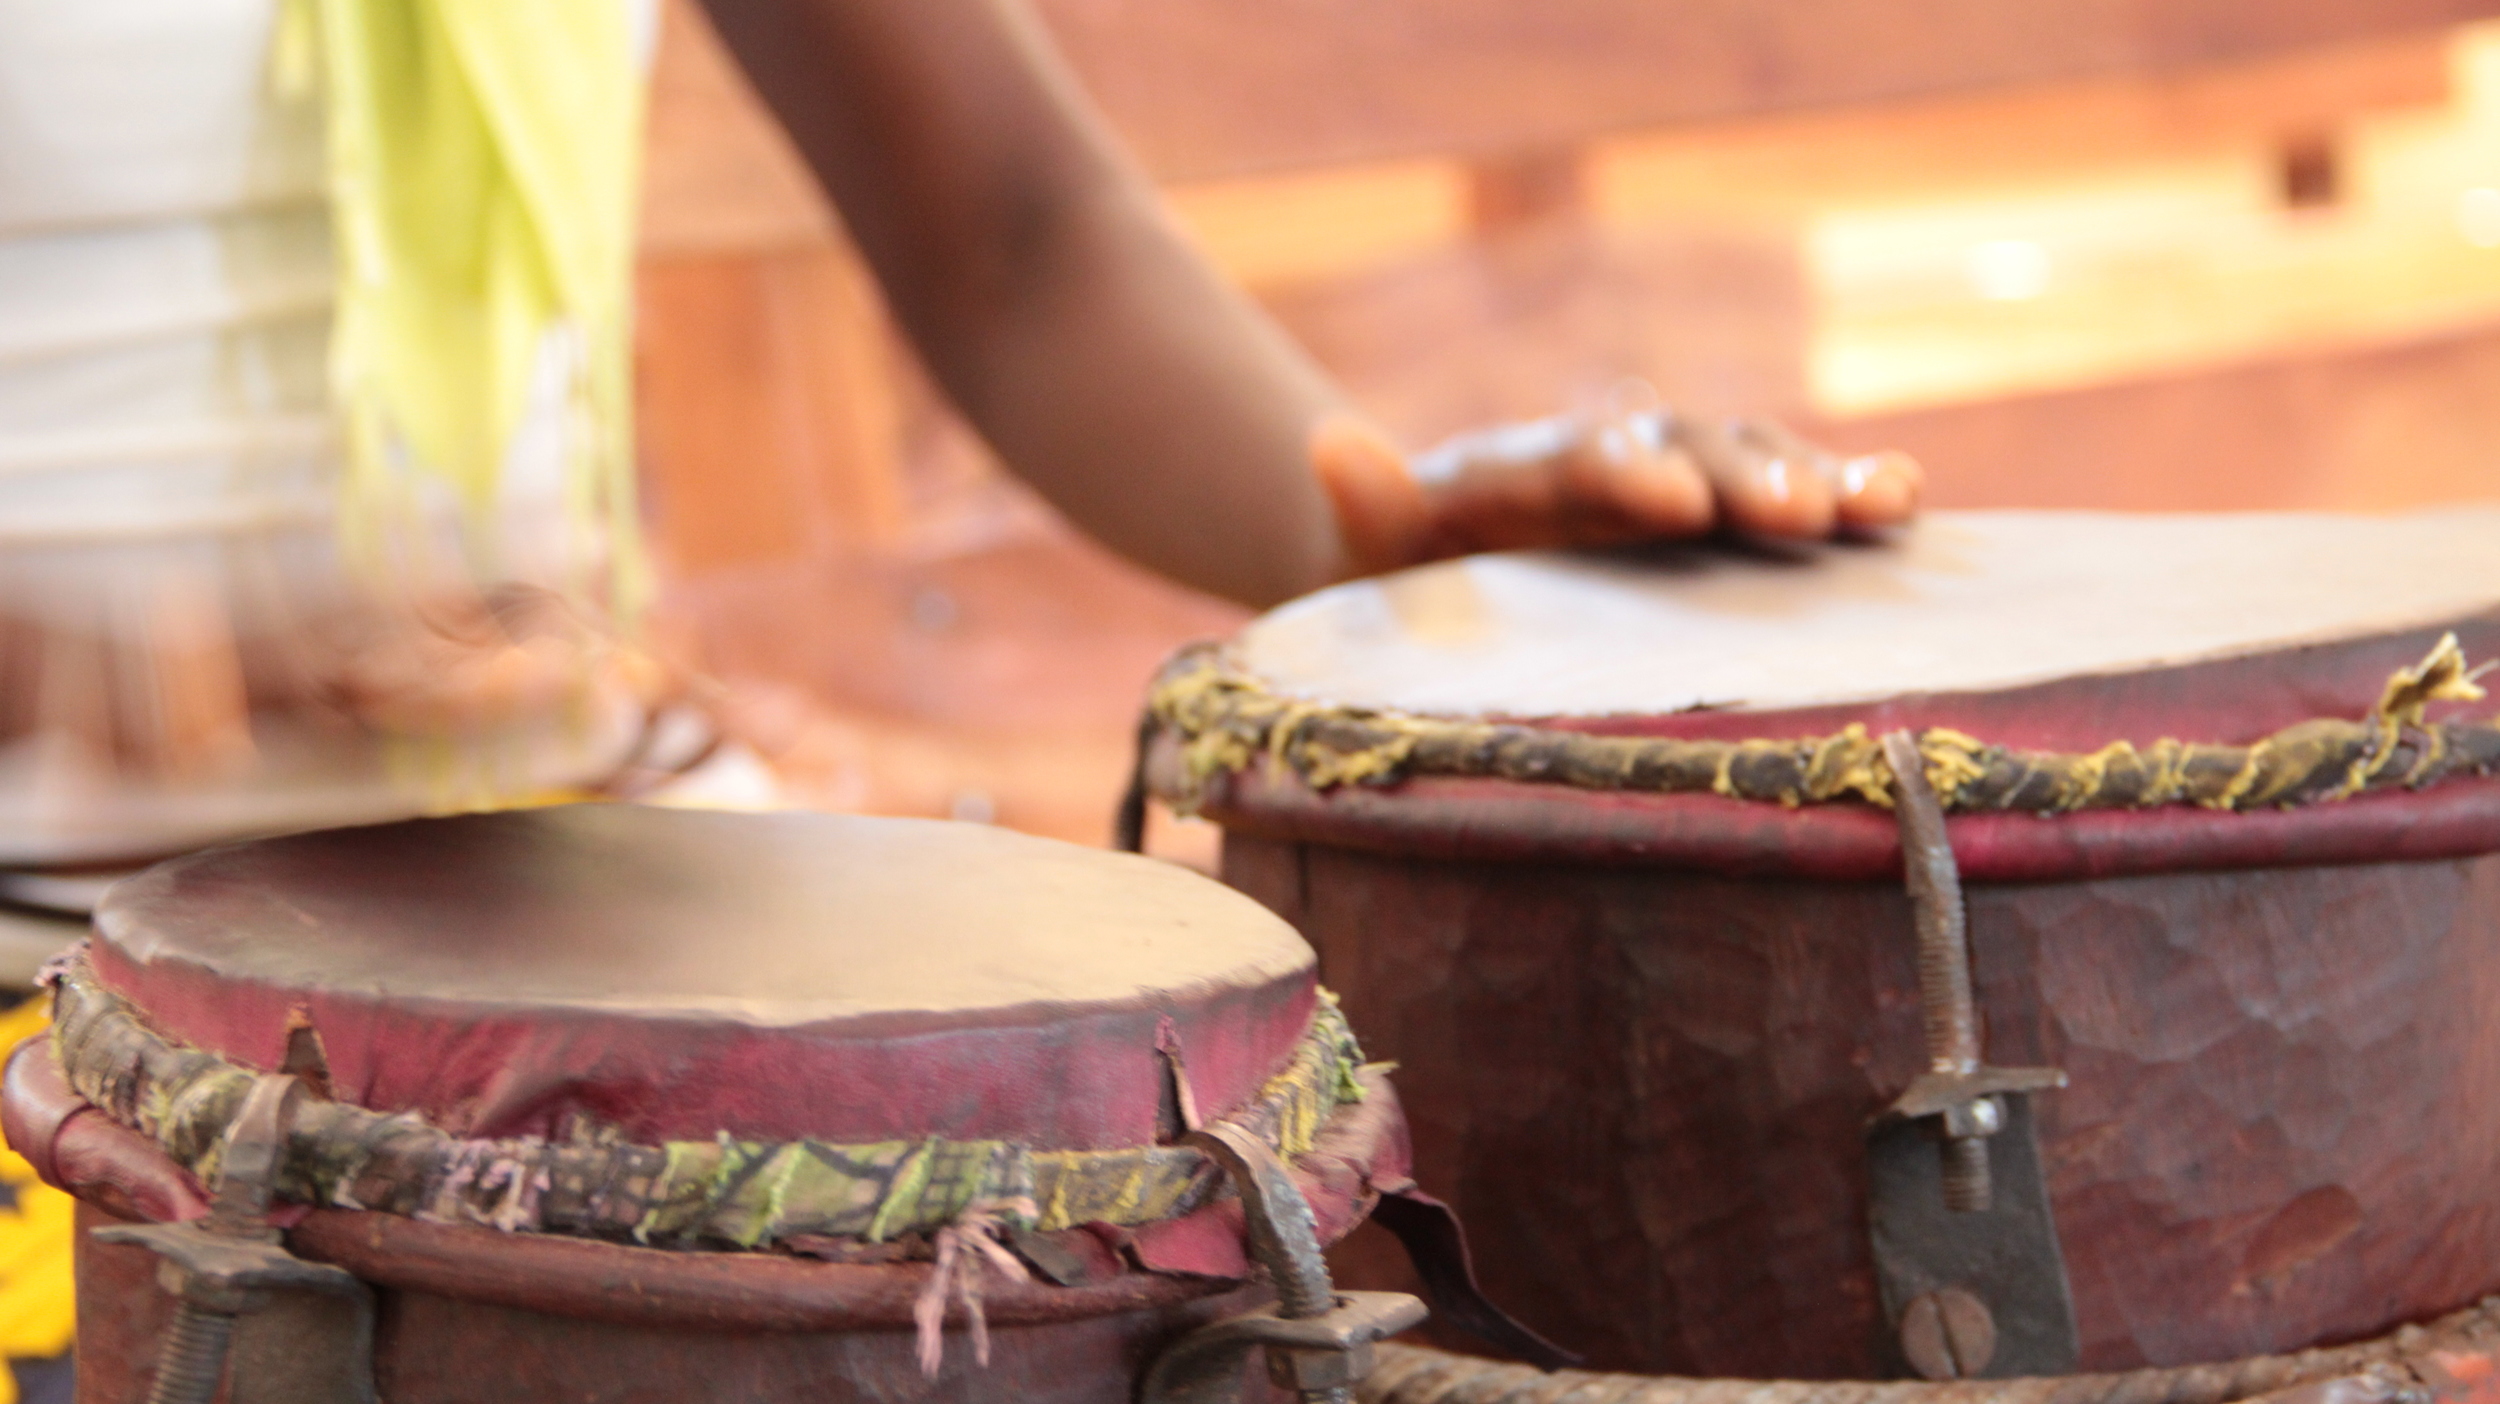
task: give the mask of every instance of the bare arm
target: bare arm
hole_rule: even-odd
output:
[[[1170,222],[1151,184],[1123,153],[1019,0],[704,0],[715,22],[842,211],[900,319],[940,382],[1009,465],[1078,523],[1122,554],[1201,589],[1262,606],[1353,574],[1467,549],[1694,533],[1720,525],[1805,536],[1902,519],[1916,498],[1916,470],[1903,459],[1844,464],[1768,429],[1661,420],[1548,424],[1539,432],[1460,439],[1411,462],[1350,410],[1339,391],[1263,314],[1213,270]]]
[[[943,386],[1017,473],[1114,550],[1189,583],[1245,602],[1269,603],[1323,584],[1346,570],[1329,506],[1308,467],[1308,440],[1319,421],[1344,407],[1330,382],[1172,229],[1149,182],[1119,152],[1026,11],[1006,0],[708,0],[715,21],[840,207],[903,323]]]

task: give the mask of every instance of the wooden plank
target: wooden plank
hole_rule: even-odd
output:
[[[2310,355],[2066,392],[1803,426],[1840,449],[1902,447],[1927,464],[1933,505],[2166,510],[2276,509],[2377,510],[2456,500],[2500,498],[2500,395],[2500,329],[2369,350]]]
[[[1357,274],[1460,243],[1472,230],[1471,193],[1466,171],[1455,162],[1418,160],[1174,186],[1165,191],[1172,210],[1216,265],[1229,276],[1252,287],[1278,286]]]
[[[1704,211],[1790,214],[1874,203],[1901,204],[1989,187],[2044,184],[2117,169],[2281,148],[2345,130],[2357,119],[2441,107],[2452,98],[2452,41],[2445,32],[2329,46],[2190,72],[2085,79],[2002,91],[1925,98],[1845,111],[1816,111],[1689,126],[1610,140],[1591,149],[1592,183],[1604,217],[1632,224]]]
[[[1992,301],[1970,291],[1887,302],[1881,295],[1827,296],[1821,327],[1807,352],[1812,403],[1834,413],[1874,413],[2075,388],[2163,373],[2185,373],[2288,354],[2395,344],[2500,325],[2500,256],[2465,242],[2434,207],[2421,220],[2357,219],[2266,227],[2258,219],[2145,222],[2173,238],[2100,251],[2029,241],[2043,289],[2034,296]]]
[[[647,122],[642,244],[646,254],[681,256],[826,244],[838,236],[833,211],[785,133],[761,102],[693,0],[666,0],[651,86]]]
[[[1914,6],[1895,0],[1645,0],[1363,0],[1036,0],[1093,95],[1161,178],[1178,179],[1439,154],[1469,157],[1570,146],[1602,133],[2027,84],[2162,73],[2251,61],[2308,47],[2415,34],[2500,12],[2500,0],[2089,0],[1930,0]]]
[[[2265,162],[2272,181],[2286,146],[2335,150],[2331,137],[2360,121],[2437,110],[2451,99],[2452,44],[2444,33],[2323,48],[2259,62],[2155,79],[2094,80],[1848,109],[1694,125],[1594,141],[1578,155],[1575,195],[1598,222],[1627,230],[1703,220],[1793,221],[1822,211],[1966,197],[1975,191],[2040,186],[2212,159]],[[1372,271],[1390,262],[1454,246],[1515,210],[1521,171],[1553,176],[1568,154],[1550,152],[1470,167],[1453,159],[1424,159],[1177,183],[1166,194],[1184,223],[1227,274],[1259,288]]]
[[[896,463],[891,342],[860,265],[841,248],[829,244],[783,252],[643,261],[636,360],[644,477],[664,562],[679,572],[699,572],[761,560],[795,559],[889,540],[901,531],[904,501]]]
[[[1386,426],[1416,444],[1484,423],[1597,406],[1627,379],[1642,380],[1675,404],[1761,411],[1802,408],[1811,308],[1795,242],[1786,232],[1688,230],[1615,237],[1563,222],[1434,252],[1364,274],[1267,292],[1262,301]]]

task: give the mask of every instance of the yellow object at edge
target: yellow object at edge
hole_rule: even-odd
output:
[[[75,1320],[73,1271],[74,1202],[70,1196],[41,1182],[23,1157],[0,1145],[0,1184],[13,1204],[0,1208],[0,1355],[10,1359],[42,1359],[60,1356],[71,1348]],[[49,1000],[38,995],[0,1014],[0,1055],[47,1028]],[[17,1386],[9,1370],[0,1366],[0,1404],[16,1404]]]

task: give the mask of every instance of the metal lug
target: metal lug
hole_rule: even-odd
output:
[[[1185,1336],[1158,1356],[1141,1389],[1140,1404],[1235,1404],[1251,1351],[1266,1348],[1269,1380],[1281,1387],[1309,1395],[1350,1388],[1370,1372],[1373,1343],[1422,1323],[1428,1313],[1420,1300],[1404,1293],[1350,1292],[1337,1294],[1335,1307],[1315,1317],[1287,1319],[1273,1305],[1211,1323]]]
[[[2061,1248],[2048,1200],[2027,1096],[2004,1094],[2005,1127],[1986,1142],[1992,1149],[1990,1201],[1984,1211],[1966,1212],[1949,1208],[1942,1181],[1945,1170],[1929,1125],[1887,1117],[1869,1130],[1870,1228],[1880,1297],[1893,1331],[1886,1354],[1922,1376],[1950,1357],[1964,1373],[1953,1378],[1994,1378],[2071,1372],[2079,1355],[2079,1340]],[[1993,1339],[1982,1364],[1966,1319],[1958,1349],[1922,1354],[1913,1342],[1912,1309],[1924,1297],[1950,1290],[1967,1294],[1985,1309]]]
[[[1187,1334],[1157,1357],[1141,1387],[1140,1404],[1235,1404],[1250,1351],[1265,1347],[1269,1380],[1308,1401],[1351,1404],[1353,1386],[1371,1372],[1374,1342],[1420,1323],[1428,1314],[1421,1300],[1402,1293],[1335,1292],[1321,1254],[1311,1210],[1277,1151],[1241,1129],[1218,1121],[1186,1134],[1179,1143],[1199,1150],[1224,1171],[1240,1197],[1251,1256],[1265,1269],[1279,1299],[1274,1305],[1218,1321]]]
[[[98,1243],[144,1248],[157,1255],[159,1285],[180,1304],[161,1349],[150,1404],[206,1404],[222,1395],[233,1404],[371,1404],[374,1398],[371,1370],[373,1300],[370,1289],[345,1269],[295,1258],[267,1219],[299,1081],[288,1075],[268,1075],[258,1078],[224,1137],[208,1216],[194,1222],[100,1226],[90,1232]]]
[[[2067,1084],[2064,1072],[2051,1068],[1997,1068],[1986,1065],[1964,901],[1941,800],[1932,787],[1915,736],[1902,730],[1884,736],[1914,923],[1923,1038],[1929,1066],[1869,1128],[1870,1228],[1880,1290],[1897,1360],[1932,1380],[2058,1374],[2074,1368],[2079,1340],[2061,1249],[2048,1201],[2030,1109],[2031,1095]]]
[[[208,1306],[209,1300],[261,1296],[272,1291],[309,1291],[341,1296],[352,1295],[358,1284],[355,1276],[341,1268],[294,1257],[272,1235],[267,1241],[230,1238],[195,1223],[108,1225],[90,1231],[97,1242],[144,1247],[160,1256],[159,1278],[170,1294]],[[254,1308],[227,1308],[229,1314],[242,1314]]]

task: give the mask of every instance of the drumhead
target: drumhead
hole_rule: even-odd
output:
[[[1475,557],[1335,587],[1265,615],[1238,638],[1234,658],[1275,691],[1316,702],[1447,716],[1555,717],[1795,710],[1917,694],[1985,692],[2500,618],[2500,505],[2402,515],[1936,512],[1887,542],[1765,548],[1714,544],[1605,555],[1519,554]],[[2384,670],[2355,684],[2374,695]]]
[[[166,862],[109,890],[95,918],[102,937],[134,962],[181,961],[232,978],[526,1009],[691,1012],[765,1025],[1139,1002],[1215,982],[1258,981],[1308,972],[1314,957],[1292,928],[1253,901],[1174,865],[974,825],[829,814],[750,815],[615,805],[579,805],[314,833],[230,846]]]
[[[828,814],[736,814],[615,805],[578,805],[327,831],[233,845],[176,859],[113,886],[98,906],[92,959],[99,979],[164,1034],[265,1069],[301,1054],[299,1031],[317,1033],[339,1095],[376,1110],[415,1110],[466,1135],[561,1134],[581,1114],[638,1138],[999,1136],[1042,1147],[1151,1144],[1165,1084],[1158,1042],[1178,1038],[1199,1104],[1213,1115],[1252,1096],[1303,1038],[1316,999],[1312,952],[1290,926],[1247,897],[1174,865],[974,825]]]

